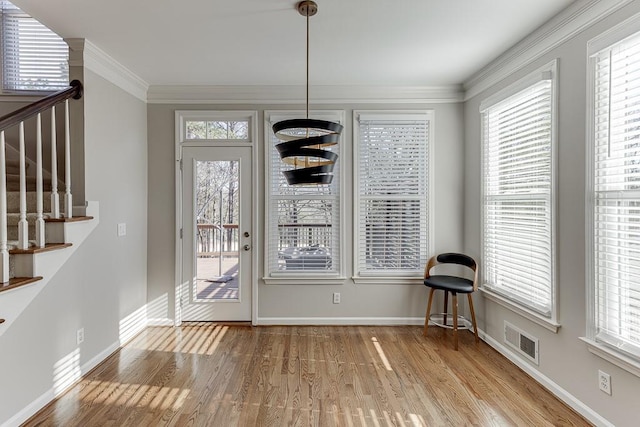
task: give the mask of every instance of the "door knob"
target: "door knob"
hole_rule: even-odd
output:
[[[243,248],[245,251],[249,251],[251,249],[250,245],[246,244],[243,247]]]
[[[248,237],[246,238],[250,237],[250,233],[246,231],[243,233],[244,237]]]

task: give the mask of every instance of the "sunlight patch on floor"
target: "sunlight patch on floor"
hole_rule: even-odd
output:
[[[381,346],[376,337],[372,337],[372,339],[371,339],[376,350],[386,370],[391,371],[393,370]]]
[[[154,386],[134,383],[129,384],[114,382],[94,380],[86,380],[82,382],[82,390],[79,397],[83,401],[93,404],[97,404],[132,407],[137,407],[146,406],[153,409],[163,410],[180,408],[189,395],[191,389],[185,389],[173,387]]]

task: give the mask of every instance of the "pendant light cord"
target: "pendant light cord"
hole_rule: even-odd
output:
[[[309,119],[309,11],[307,11],[306,16],[306,118]]]

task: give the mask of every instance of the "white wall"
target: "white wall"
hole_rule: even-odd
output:
[[[559,58],[558,103],[558,170],[557,265],[559,296],[559,318],[562,325],[556,335],[495,303],[476,296],[479,325],[489,336],[501,343],[503,323],[506,320],[540,339],[540,366],[534,368],[598,413],[617,426],[638,426],[638,397],[640,390],[640,379],[588,352],[586,345],[578,338],[586,335],[585,216],[585,191],[586,69],[587,65],[586,50],[587,41],[640,10],[640,2],[632,2],[626,7],[587,29],[497,84],[465,102],[465,251],[479,258],[481,251],[480,149],[481,150],[479,105],[482,100],[555,58]],[[611,374],[613,395],[609,396],[598,390],[597,373],[599,369]]]
[[[174,184],[175,110],[203,109],[212,110],[257,110],[259,114],[259,184],[257,189],[260,202],[257,210],[259,229],[253,248],[259,252],[258,278],[263,276],[264,221],[264,183],[263,110],[288,110],[305,107],[286,105],[174,105],[150,104],[148,108],[149,162],[149,193],[148,300],[151,306],[157,308],[149,317],[174,320],[175,234],[175,195]],[[284,322],[296,323],[303,318],[375,318],[384,320],[390,318],[423,318],[426,305],[426,289],[422,284],[412,285],[383,284],[379,285],[355,285],[350,278],[341,285],[277,285],[258,282],[258,319],[280,319]],[[314,106],[314,109],[332,109],[345,110],[346,124],[344,135],[345,153],[340,159],[346,166],[347,192],[344,196],[347,201],[351,200],[352,124],[353,110],[431,109],[435,111],[434,187],[435,231],[433,252],[462,250],[463,159],[462,104],[404,105],[359,104],[355,105],[330,105]],[[347,253],[345,277],[352,277],[352,206],[347,202],[345,215],[347,220],[344,229],[345,249]],[[341,292],[342,302],[337,305],[332,303],[331,296],[333,292]]]
[[[54,387],[54,365],[78,349],[80,356],[69,365],[71,373],[118,343],[121,336],[120,323],[146,304],[147,248],[147,162],[146,105],[90,71],[85,71],[85,123],[86,191],[87,199],[100,202],[100,224],[32,303],[0,338],[0,426]],[[118,238],[116,234],[117,223],[127,222],[127,236]],[[85,328],[85,342],[76,346],[76,329]]]

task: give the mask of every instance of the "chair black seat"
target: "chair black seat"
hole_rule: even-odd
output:
[[[441,275],[433,275],[423,281],[425,285],[435,289],[449,291],[455,293],[472,293],[474,289],[473,285],[473,281],[463,278],[453,276]]]

